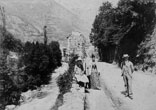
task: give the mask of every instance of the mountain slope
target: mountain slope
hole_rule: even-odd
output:
[[[33,35],[36,34],[42,34],[43,30],[43,27],[45,24],[48,25],[48,30],[50,31],[49,40],[49,41],[54,40],[66,41],[65,40],[66,36],[73,31],[79,31],[86,35],[87,35],[88,31],[85,25],[85,21],[84,23],[79,17],[68,10],[61,5],[57,3],[53,0],[26,0],[28,1],[22,0],[1,0],[0,3],[5,7],[7,15],[8,15],[7,20],[7,26],[10,32],[10,29],[12,33],[14,31],[21,30],[15,33],[18,33],[14,35],[17,35],[15,36],[25,41],[29,38],[31,40],[38,39],[42,39],[42,37],[38,36],[39,38]],[[26,34],[22,34],[22,33],[27,31],[31,31],[32,29],[32,32]],[[10,25],[11,23],[12,25],[12,26]],[[23,28],[20,27],[22,26]]]
[[[99,7],[103,4],[102,3],[107,1],[109,1],[107,0],[54,0],[57,2],[62,5],[66,8],[72,12],[77,15],[86,22],[87,25],[87,29],[91,30],[92,24],[94,20],[96,15],[98,12]],[[113,4],[113,6],[117,6],[116,5],[118,1],[119,0],[108,0]]]

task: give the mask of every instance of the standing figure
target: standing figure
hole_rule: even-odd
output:
[[[88,78],[89,82],[87,84],[87,88],[90,89],[91,87],[90,78],[91,80],[90,76],[91,78],[91,73],[92,59],[89,57],[88,56],[85,60],[83,66],[84,64],[85,73]]]
[[[86,88],[86,83],[90,82],[89,81],[87,77],[84,73],[84,70],[82,62],[81,63],[79,59],[76,63],[75,68],[75,78],[77,82],[79,85],[79,87],[83,87]]]
[[[92,58],[91,71],[90,81],[91,85],[91,89],[100,89],[100,82],[99,78],[100,74],[98,71],[97,66],[95,62],[95,57],[96,56],[92,55]]]
[[[132,75],[134,71],[133,63],[130,61],[129,60],[129,55],[128,54],[124,54],[123,56],[123,60],[124,60],[122,64],[122,74],[125,85],[126,91],[125,90],[126,95],[125,93],[126,97],[131,97],[129,98],[133,99],[132,84]]]

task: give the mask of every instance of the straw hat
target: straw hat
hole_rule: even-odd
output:
[[[82,61],[82,58],[80,57],[76,60],[78,61]]]
[[[124,54],[122,58],[129,58],[129,55],[128,54]]]

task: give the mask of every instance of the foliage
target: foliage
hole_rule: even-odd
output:
[[[66,94],[64,93],[69,92],[72,85],[73,78],[74,68],[76,61],[77,58],[79,58],[75,55],[70,55],[72,56],[69,62],[69,68],[64,74],[59,76],[57,83],[59,87],[61,95],[62,94]]]
[[[1,48],[3,51],[1,51],[0,62],[0,102],[2,102],[0,105],[0,109],[4,109],[5,106],[9,104],[13,104],[18,105],[19,103],[21,92],[24,92],[30,89],[35,89],[40,86],[44,84],[48,84],[50,79],[51,79],[51,74],[53,70],[60,66],[61,66],[61,52],[60,47],[58,42],[52,42],[48,45],[36,42],[37,43],[26,42],[25,44],[20,41],[21,40],[15,39],[13,35],[6,31],[5,33],[1,34]],[[11,67],[10,64],[7,63],[7,59],[6,59],[9,52],[10,50],[19,54],[19,60],[16,68]],[[4,51],[5,53],[1,53]]]
[[[6,29],[4,33],[3,27],[2,29],[0,26],[0,40],[1,38],[0,45],[0,100],[1,104],[0,105],[0,109],[4,110],[5,106],[11,104],[18,105],[19,103],[20,96],[23,85],[23,83],[21,82],[23,78],[19,76],[24,72],[22,71],[20,71],[16,68],[12,68],[7,62],[7,58],[9,51],[20,52],[22,51],[23,45],[20,40],[15,39],[12,34],[10,34]]]
[[[142,66],[141,65],[143,66],[139,68],[142,69],[144,69],[142,70],[149,68],[147,67],[155,68],[156,64],[156,28],[155,28],[152,34],[147,36],[145,40],[146,41],[143,41],[139,46],[138,55],[139,63],[138,61],[138,66]]]
[[[2,45],[3,48],[8,50],[11,51],[18,52],[22,52],[23,50],[23,43],[18,39],[14,38],[12,34],[6,31],[4,34],[4,37]]]
[[[5,105],[13,104],[18,105],[19,103],[20,96],[21,90],[20,92],[21,85],[17,82],[17,78],[19,80],[17,77],[16,80],[14,79],[16,73],[17,76],[17,73],[14,72],[16,71],[8,67],[7,63],[6,62],[6,58],[7,54],[5,53],[4,52],[0,58],[0,84],[1,88],[0,93],[0,101],[2,105],[1,106],[1,107],[5,107]]]
[[[59,43],[55,41],[52,41],[49,45],[49,47],[53,53],[52,52],[55,62],[54,60],[55,65],[59,66],[63,65],[61,64],[62,54],[60,48],[59,50],[60,46]]]
[[[32,43],[28,42],[25,44],[24,51],[25,51],[23,57],[22,56],[23,62],[23,64],[26,66],[25,71],[28,76],[27,84],[29,88],[34,89],[35,86],[40,86],[42,84],[48,84],[51,79],[51,74],[53,71],[55,69],[60,66],[61,66],[61,52],[59,48],[59,43],[57,42],[52,42],[48,45],[45,45],[41,43]]]
[[[118,61],[121,59],[122,54],[126,53],[130,55],[133,61],[136,61],[135,56],[136,58],[138,47],[138,45],[144,40],[145,40],[147,34],[151,33],[153,31],[156,19],[155,11],[156,7],[156,4],[153,2],[148,2],[144,3],[139,0],[120,0],[117,7],[112,7],[111,3],[107,2],[103,3],[103,4],[99,9],[99,14],[97,15],[93,24],[93,27],[91,31],[90,37],[91,43],[99,49],[99,54],[101,58],[101,60],[109,62],[110,60],[113,61],[113,60]]]

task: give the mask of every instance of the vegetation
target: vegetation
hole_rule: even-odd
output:
[[[12,34],[6,31],[3,36],[5,36],[3,39],[3,41],[1,45],[2,45],[3,49],[16,52],[21,53],[23,50],[23,43],[18,39],[14,38]]]
[[[62,59],[60,47],[58,42],[52,41],[50,44],[46,45],[45,44],[36,42],[37,43],[26,42],[25,44],[23,43],[19,40],[14,38],[10,33],[6,31],[6,32],[2,34],[1,38],[3,38],[3,40],[1,43],[1,49],[4,51],[1,51],[0,62],[0,88],[1,86],[0,95],[0,102],[2,102],[0,106],[2,110],[3,110],[5,106],[9,104],[13,104],[18,105],[19,103],[21,92],[24,92],[30,89],[32,89],[30,90],[36,89],[42,85],[47,84],[48,84],[51,79],[51,75],[54,70],[55,69],[60,66],[61,66],[61,57]],[[19,60],[17,62],[13,62],[18,66],[16,68],[12,67],[8,62],[7,56],[9,55],[9,51],[13,52],[18,53]]]
[[[150,67],[151,68],[155,68],[156,64],[156,52],[155,54],[156,50],[156,28],[155,28],[152,34],[153,35],[148,35],[145,40],[146,41],[144,41],[139,45],[138,56],[139,62],[137,64],[140,70],[141,69],[146,70]]]
[[[74,71],[74,67],[76,62],[76,59],[79,57],[77,56],[73,54],[72,53],[71,58],[69,62],[69,68],[64,74],[59,76],[57,83],[59,87],[60,93],[62,94],[66,94],[64,93],[69,92],[72,86],[73,77],[74,73],[73,75]]]
[[[135,57],[138,55],[139,46],[148,36],[150,34],[153,32],[156,20],[156,13],[155,15],[156,3],[154,2],[145,2],[146,0],[143,1],[139,0],[120,0],[118,3],[117,7],[112,7],[112,4],[108,2],[103,3],[103,4],[99,9],[99,14],[97,15],[93,24],[93,27],[91,31],[90,38],[91,42],[94,46],[98,47],[100,59],[103,61],[110,62],[112,63],[113,61],[118,62],[120,62],[123,54],[126,53],[130,55],[132,59],[131,59],[134,63],[138,62],[138,58]]]
[[[0,84],[1,88],[0,93],[0,101],[2,105],[0,105],[0,108],[3,110],[5,106],[6,105],[13,104],[18,105],[19,103],[21,91],[19,90],[22,88],[22,84],[20,84],[21,79],[17,79],[19,78],[18,75],[17,71],[15,69],[8,67],[6,60],[7,54],[8,53],[3,53],[1,57],[0,58]]]
[[[26,73],[29,77],[27,83],[29,84],[27,84],[29,88],[34,89],[36,85],[37,86],[40,86],[42,84],[48,84],[51,78],[51,74],[53,71],[55,69],[60,66],[61,66],[61,52],[59,48],[59,43],[57,42],[52,42],[48,45],[45,45],[41,43],[32,43],[28,42],[25,44],[24,51],[24,55],[22,56],[23,62],[23,63],[26,67],[25,66],[25,71]]]
[[[63,105],[63,95],[68,92],[69,92],[72,86],[73,78],[74,68],[76,61],[76,59],[79,57],[77,55],[73,54],[71,54],[71,57],[69,63],[69,67],[67,71],[62,75],[60,75],[57,81],[57,83],[59,87],[60,94],[58,96],[55,104],[52,108],[52,110],[58,110],[59,107]]]

